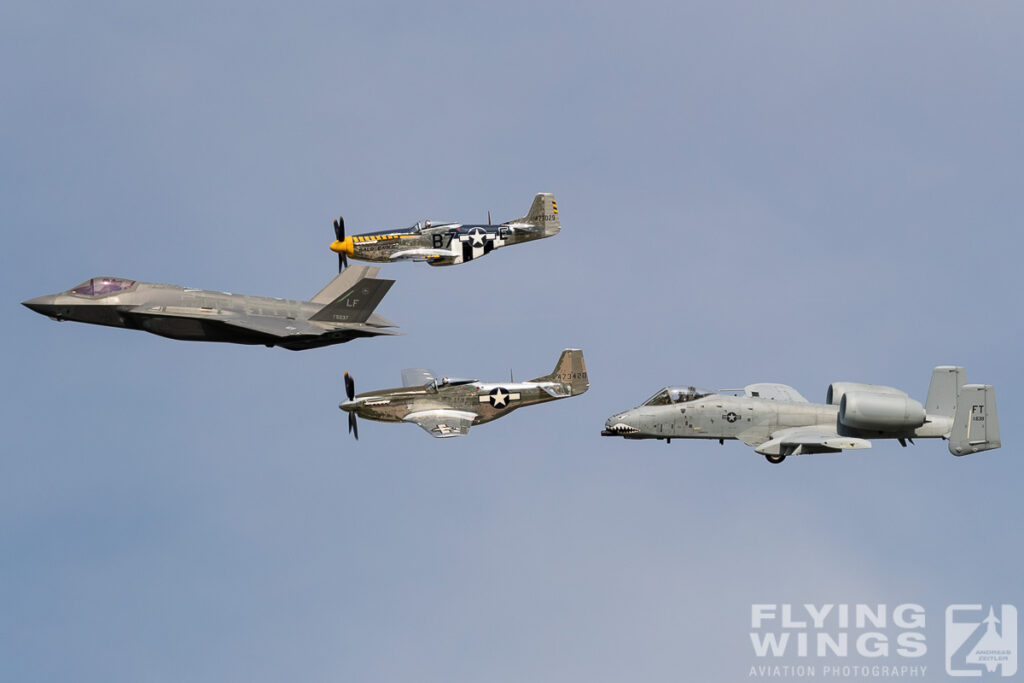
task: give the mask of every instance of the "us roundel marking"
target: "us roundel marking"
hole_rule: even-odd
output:
[[[499,387],[492,390],[489,394],[489,401],[493,408],[505,408],[508,404],[510,395],[508,391],[501,387]]]
[[[733,423],[737,421],[740,417],[734,412],[728,412],[724,417],[729,423]]]
[[[481,248],[484,246],[486,231],[479,227],[477,227],[470,230],[468,234],[470,239],[469,240],[472,247],[477,248]]]

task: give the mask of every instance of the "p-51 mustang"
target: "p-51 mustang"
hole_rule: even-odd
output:
[[[669,442],[674,438],[738,439],[766,457],[769,462],[779,463],[791,455],[837,452],[846,449],[871,448],[870,438],[896,438],[904,447],[915,438],[947,438],[949,451],[957,456],[1001,447],[994,386],[967,384],[963,367],[941,366],[934,369],[924,407],[901,390],[885,386],[836,381],[828,387],[825,404],[811,404],[794,389],[782,384],[753,384],[744,388],[742,396],[700,390],[693,387],[666,387],[639,407],[609,417],[602,435],[636,439],[663,439]]]
[[[184,288],[174,285],[149,283],[110,277],[93,278],[65,292],[38,297],[22,303],[30,309],[59,321],[70,320],[101,325],[143,330],[160,336],[183,340],[229,342],[299,350],[347,342],[355,338],[397,334],[394,324],[373,312],[394,281],[375,278],[379,267],[358,266],[338,275],[308,302]]]
[[[402,371],[403,387],[374,391],[356,395],[352,378],[346,371],[345,382],[348,400],[338,406],[348,413],[349,431],[358,439],[357,416],[384,422],[405,422],[417,424],[435,437],[442,438],[465,435],[471,426],[495,420],[521,407],[579,395],[587,391],[589,384],[582,351],[577,349],[565,349],[552,373],[526,382],[481,382],[475,379],[437,378],[432,372],[422,369],[407,369]]]
[[[435,266],[460,264],[483,256],[499,248],[552,236],[560,231],[557,205],[552,193],[537,194],[526,216],[497,225],[448,223],[433,224],[429,221],[419,222],[408,228],[346,236],[343,217],[334,221],[336,241],[329,248],[338,254],[340,272],[347,264],[348,258],[374,262],[391,262],[401,260],[423,261]]]

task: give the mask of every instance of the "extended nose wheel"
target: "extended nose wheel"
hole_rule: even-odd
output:
[[[777,464],[781,463],[785,460],[786,456],[781,454],[773,455],[770,454],[765,456],[767,461],[773,464]]]

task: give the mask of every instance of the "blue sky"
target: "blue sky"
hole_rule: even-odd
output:
[[[929,668],[942,670],[941,612],[949,602],[1024,603],[1020,578],[1020,342],[1019,265],[1024,103],[1022,9],[1010,4],[908,3],[356,4],[16,3],[0,6],[0,200],[4,221],[1,278],[8,297],[2,346],[4,447],[0,463],[0,662],[10,680],[611,681],[746,680],[751,602],[919,602],[929,609]],[[405,226],[419,219],[502,220],[522,215],[541,190],[557,194],[563,233],[453,269],[401,263],[383,270],[397,281],[378,311],[399,323],[405,335],[304,352],[170,341],[140,333],[48,321],[18,303],[102,274],[262,295],[308,299],[335,273],[330,219],[342,212],[351,232]],[[996,384],[1004,448],[955,459],[939,441],[796,459],[775,468],[737,442],[632,443],[598,437],[605,418],[673,382],[719,387],[778,380],[819,401],[835,379],[889,384],[923,399],[932,366],[964,364],[970,381]],[[567,346],[584,348],[593,388],[582,397],[521,411],[455,440],[432,440],[416,427],[363,423],[358,445],[345,435],[342,372],[352,371],[360,390],[395,385],[404,366],[486,378],[544,375]]]

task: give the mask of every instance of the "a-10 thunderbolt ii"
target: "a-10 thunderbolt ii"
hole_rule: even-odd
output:
[[[842,450],[871,448],[869,439],[894,438],[904,447],[915,438],[947,438],[949,451],[958,456],[1001,447],[994,389],[991,385],[967,385],[964,367],[942,366],[935,368],[924,405],[893,387],[846,382],[834,382],[828,387],[825,404],[812,404],[788,385],[766,383],[747,385],[739,395],[701,390],[694,387],[665,387],[640,406],[609,417],[601,434],[632,439],[662,439],[670,442],[672,438],[737,439],[750,446],[772,463],[780,463],[790,455],[838,452]]]
[[[435,437],[442,438],[466,435],[472,425],[482,424],[504,416],[521,407],[579,395],[587,391],[589,383],[582,351],[578,349],[566,349],[562,353],[552,373],[529,381],[484,382],[474,379],[438,378],[426,369],[407,369],[402,371],[403,387],[380,390],[355,395],[354,379],[346,371],[345,382],[347,398],[339,407],[348,413],[348,429],[358,439],[357,416],[378,421],[416,424]]]
[[[394,324],[372,312],[395,281],[375,278],[379,267],[358,266],[338,275],[308,302],[185,288],[174,285],[149,283],[114,277],[95,277],[65,292],[34,298],[22,303],[30,309],[59,321],[68,320],[141,330],[172,339],[237,343],[300,350],[347,342],[355,338],[398,334]]]
[[[455,265],[479,258],[499,248],[552,236],[561,231],[557,206],[553,194],[543,193],[536,195],[526,216],[497,225],[485,224],[433,223],[424,220],[406,228],[346,236],[343,217],[333,221],[336,239],[329,248],[338,254],[339,272],[347,265],[348,258],[374,262],[391,262],[401,260],[424,261],[433,266]]]

